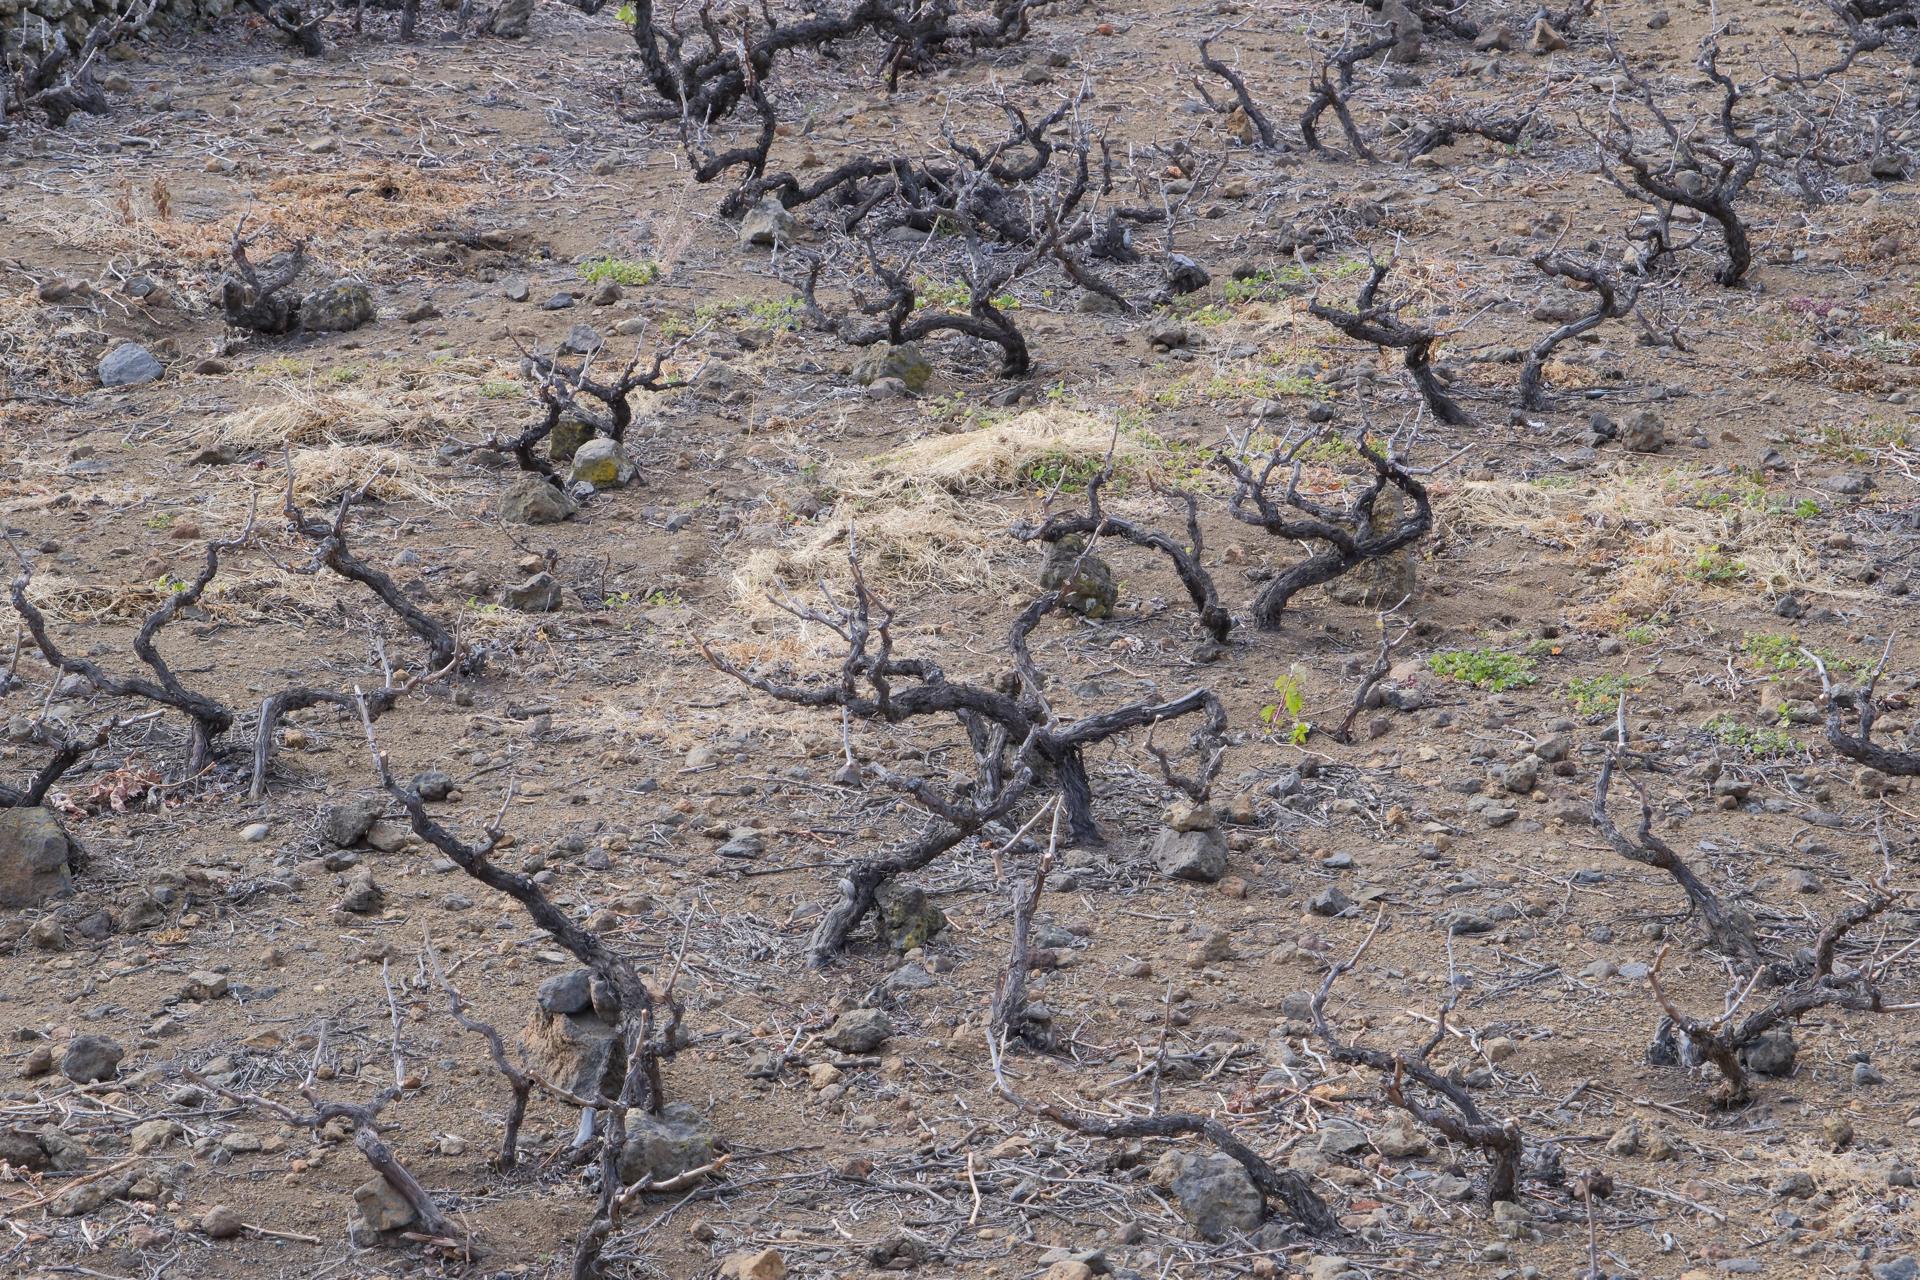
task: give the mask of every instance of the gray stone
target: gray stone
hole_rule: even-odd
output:
[[[897,953],[924,946],[946,928],[947,920],[943,912],[929,901],[923,890],[890,880],[881,885],[875,892],[876,923],[882,941]]]
[[[572,481],[592,484],[596,489],[611,489],[622,488],[632,481],[637,471],[619,442],[604,438],[594,438],[579,444],[573,454],[569,477]]]
[[[510,489],[500,500],[500,514],[503,519],[513,523],[540,525],[560,523],[577,512],[577,504],[562,490],[538,476],[529,476]]]
[[[1265,1216],[1264,1198],[1241,1164],[1225,1154],[1215,1153],[1206,1155],[1187,1154],[1179,1156],[1170,1187],[1184,1215],[1193,1223],[1203,1238],[1216,1243],[1257,1229]]]
[[[1784,1077],[1792,1074],[1797,1058],[1797,1047],[1790,1030],[1782,1029],[1764,1035],[1743,1050],[1741,1055],[1746,1068],[1758,1074],[1773,1077]]]
[[[739,229],[739,242],[746,246],[768,246],[789,242],[793,239],[797,224],[793,215],[774,196],[769,196],[747,211],[742,218]]]
[[[899,380],[911,391],[918,392],[924,389],[932,379],[933,367],[916,343],[908,342],[896,346],[883,343],[866,347],[856,360],[852,370],[853,381],[862,386],[871,386],[883,379],[891,378]]]
[[[1043,589],[1061,592],[1061,603],[1068,608],[1088,618],[1101,619],[1111,616],[1118,594],[1118,587],[1112,571],[1103,559],[1089,551],[1086,537],[1079,535],[1069,535],[1049,544],[1039,577],[1039,584]]]
[[[362,867],[349,878],[343,897],[338,905],[341,910],[357,914],[370,914],[378,911],[384,902],[384,892],[375,882],[370,868]]]
[[[542,572],[534,575],[523,583],[507,588],[504,593],[505,603],[514,610],[527,613],[547,613],[559,610],[562,605],[562,589],[550,573]]]
[[[589,1011],[592,1007],[591,985],[592,975],[590,969],[580,968],[551,978],[540,984],[537,997],[540,1007],[551,1014],[560,1015],[577,1014]]]
[[[870,1053],[885,1044],[893,1035],[893,1026],[887,1014],[880,1009],[860,1008],[841,1014],[829,1029],[823,1039],[828,1046],[845,1053]]]
[[[1920,1260],[1910,1254],[1897,1257],[1890,1261],[1874,1263],[1871,1268],[1873,1280],[1920,1280]]]
[[[412,788],[422,799],[431,802],[443,801],[449,797],[455,789],[454,780],[446,773],[437,769],[430,769],[417,774],[412,780]]]
[[[525,276],[508,276],[502,285],[502,293],[508,300],[516,302],[526,302],[530,295],[530,286]]]
[[[379,1233],[401,1230],[414,1222],[417,1215],[411,1203],[383,1176],[376,1176],[354,1188],[352,1195],[356,1211],[355,1225],[363,1230]]]
[[[107,1037],[95,1035],[83,1035],[73,1038],[60,1060],[59,1067],[61,1074],[76,1083],[84,1084],[113,1079],[125,1053],[119,1044]]]
[[[358,281],[342,280],[309,293],[302,300],[300,311],[300,326],[309,331],[351,331],[372,322],[375,317],[375,309],[368,286]]]
[[[49,898],[70,893],[72,888],[69,866],[71,843],[52,810],[37,806],[21,806],[0,810],[0,907],[35,907]]]
[[[103,387],[116,387],[140,385],[158,380],[164,373],[164,365],[144,347],[127,341],[115,347],[100,361],[97,372]]]
[[[1228,848],[1224,837],[1218,829],[1180,831],[1163,827],[1156,837],[1150,855],[1155,868],[1168,877],[1204,883],[1218,882],[1226,873],[1228,868]]]
[[[1649,410],[1643,410],[1628,419],[1621,433],[1622,446],[1629,451],[1640,453],[1659,453],[1667,443],[1664,427],[1659,417]]]
[[[1313,896],[1309,901],[1308,908],[1313,914],[1332,917],[1340,916],[1353,908],[1353,903],[1350,897],[1337,886],[1329,886]]]
[[[506,39],[521,39],[528,34],[533,7],[533,0],[501,0],[486,14],[485,23],[487,32],[496,37]],[[522,297],[515,300],[524,300],[524,284]]]
[[[713,1158],[713,1133],[708,1121],[687,1103],[668,1103],[657,1117],[635,1113],[628,1117],[628,1139],[620,1154],[618,1168],[623,1184],[663,1182],[682,1175],[711,1162]]]
[[[338,848],[348,848],[361,844],[384,809],[384,801],[374,797],[364,797],[330,806],[322,812],[322,834],[329,843]]]
[[[724,858],[747,859],[760,857],[764,850],[764,838],[755,830],[743,828],[733,831],[728,838],[716,851],[716,855]]]

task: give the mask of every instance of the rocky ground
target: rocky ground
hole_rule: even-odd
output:
[[[1179,210],[1136,231],[1137,264],[1099,264],[1133,308],[1123,313],[1048,265],[1005,286],[1035,367],[1006,380],[997,348],[950,332],[902,349],[851,347],[813,325],[798,294],[810,253],[829,260],[818,300],[850,311],[860,258],[821,206],[721,218],[725,184],[694,181],[678,125],[638,119],[649,93],[617,16],[541,5],[525,42],[453,37],[437,11],[404,43],[381,13],[307,60],[251,19],[122,47],[100,70],[115,111],[0,139],[0,524],[66,674],[25,634],[6,667],[0,785],[20,788],[63,736],[89,748],[40,804],[1,809],[0,1268],[15,1276],[563,1276],[593,1211],[600,1172],[566,1099],[618,1084],[616,1000],[555,937],[417,833],[379,778],[350,691],[379,692],[378,747],[460,841],[502,832],[491,855],[685,1007],[658,1115],[633,1114],[618,1172],[634,1191],[602,1259],[610,1276],[1036,1276],[1915,1277],[1920,1069],[1911,787],[1830,748],[1823,685],[1879,676],[1877,741],[1904,747],[1920,651],[1902,623],[1917,570],[1915,75],[1898,40],[1805,91],[1777,78],[1831,64],[1845,43],[1824,9],[1625,3],[1560,30],[1474,3],[1478,42],[1431,25],[1414,59],[1361,62],[1350,108],[1376,159],[1307,151],[1295,128],[1325,54],[1378,17],[1332,0],[1160,7],[1127,1],[1042,8],[1027,39],[885,82],[877,46],[791,54],[777,72],[777,163],[814,174],[852,155],[1000,135],[999,95],[1039,113],[1061,103],[1105,142],[1111,202]],[[1055,839],[1050,776],[1002,824],[899,880],[830,964],[808,963],[840,873],[930,823],[875,767],[949,786],[972,775],[967,738],[945,718],[874,724],[776,700],[720,668],[796,683],[837,673],[847,645],[821,621],[851,595],[850,541],[900,654],[989,689],[1011,677],[1010,626],[1038,591],[1064,597],[1030,639],[1061,720],[1211,690],[1224,714],[1221,766],[1204,803],[1179,795],[1135,728],[1087,751],[1099,839]],[[1642,281],[1636,307],[1555,350],[1540,409],[1519,407],[1523,353],[1593,298],[1529,261],[1565,249],[1627,274],[1639,206],[1598,174],[1594,145],[1627,84],[1608,37],[1698,141],[1716,127],[1698,50],[1712,32],[1780,152],[1740,198],[1756,262],[1724,287],[1720,232],[1683,215],[1679,251]],[[1409,550],[1294,598],[1271,631],[1249,609],[1304,545],[1233,518],[1222,458],[1300,438],[1301,492],[1334,504],[1374,475],[1353,441],[1401,443],[1433,512]],[[522,355],[568,346],[605,375],[662,357],[626,435],[553,452],[565,492],[484,448],[541,417]],[[1664,1012],[1738,1019],[1802,989],[1827,924],[1854,908],[1835,972],[1874,975],[1879,1009],[1813,1008],[1743,1048],[1750,1097],[1654,1043]],[[1186,543],[1186,491],[1231,633],[1206,636],[1165,556],[1112,540],[1051,553],[1007,530],[1083,506],[1103,465],[1107,508]],[[1442,333],[1434,360],[1466,421],[1434,421],[1400,360],[1317,319],[1392,260],[1387,290]],[[1487,1153],[1395,1104],[1455,1105],[1337,1045],[1418,1056],[1479,1118],[1522,1137],[1518,1198],[1490,1200]],[[301,325],[277,337],[227,326],[218,294],[239,226],[257,265],[302,244]],[[1664,841],[1735,915],[1755,954],[1732,954],[1667,871],[1626,858],[1593,819],[1600,769],[1624,726],[1610,809],[1630,849]],[[143,622],[186,592],[155,642],[174,678],[234,712],[197,760],[189,718],[116,681],[159,677],[134,652]],[[1221,35],[1285,148],[1201,99],[1198,39]],[[1538,124],[1513,145],[1472,136],[1408,157],[1422,120],[1521,106]],[[1221,1132],[1324,1199],[1336,1223],[1313,1232],[1218,1145]],[[345,494],[344,543],[457,648],[314,557]],[[957,236],[900,236],[923,298],[965,297]],[[477,1023],[538,1076],[512,1168],[496,1167],[512,1092]],[[295,685],[332,695],[280,719],[259,795],[251,785],[262,700]],[[1024,922],[1027,1037],[997,1037],[993,1006]],[[1204,767],[1187,717],[1154,728],[1177,773]],[[1098,1125],[1209,1116],[1209,1133],[1103,1136]],[[446,1219],[426,1222],[368,1143],[386,1147]],[[1181,256],[1208,282],[1169,292]]]

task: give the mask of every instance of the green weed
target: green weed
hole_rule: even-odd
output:
[[[636,261],[607,256],[580,263],[579,272],[583,279],[596,285],[610,282],[625,286],[644,286],[654,282],[661,273],[658,264],[650,260]]]
[[[1470,684],[1484,690],[1498,692],[1537,684],[1538,677],[1534,672],[1534,662],[1531,658],[1484,649],[1442,651],[1430,656],[1429,668],[1440,676]]]

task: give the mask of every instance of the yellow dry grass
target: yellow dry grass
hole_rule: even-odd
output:
[[[1137,473],[1151,465],[1152,450],[1092,415],[1050,405],[974,431],[929,437],[872,458],[840,462],[828,470],[824,483],[837,497],[836,505],[816,522],[798,530],[788,545],[754,552],[732,575],[735,597],[749,612],[764,615],[782,590],[811,595],[821,582],[843,593],[853,581],[847,553],[850,540],[857,544],[863,576],[881,596],[928,588],[957,591],[999,588],[1011,579],[995,562],[1015,548],[1005,535],[1006,513],[995,501],[1044,491],[1051,476],[1083,477],[1098,469],[1111,451],[1117,474]]]
[[[1072,474],[1097,468],[1111,449],[1116,471],[1137,470],[1149,453],[1138,441],[1116,432],[1113,424],[1088,414],[1059,407],[1034,409],[978,430],[929,437],[875,457],[834,467],[828,479],[839,494],[864,501],[919,493],[970,496],[1045,488],[1045,478],[1063,470]]]
[[[295,499],[303,503],[326,503],[337,499],[344,493],[366,483],[369,495],[382,500],[410,498],[436,503],[445,497],[440,488],[428,482],[417,463],[393,449],[375,445],[331,444],[323,447],[295,450],[292,455]]]
[[[1803,524],[1782,511],[1756,506],[1743,495],[1703,502],[1708,477],[1686,469],[1654,476],[1624,466],[1589,473],[1565,488],[1510,481],[1465,482],[1455,487],[1440,505],[1451,532],[1517,535],[1562,551],[1577,566],[1605,566],[1595,579],[1599,592],[1569,611],[1574,622],[1606,630],[1661,611],[1697,609],[1702,602],[1758,591],[1792,590],[1838,596],[1846,594],[1822,568]]]
[[[450,426],[432,409],[442,398],[421,392],[377,396],[361,390],[324,391],[284,382],[274,384],[274,401],[235,412],[215,422],[211,442],[247,449],[277,450],[288,444],[297,448],[330,444],[388,444],[417,443],[446,436]]]

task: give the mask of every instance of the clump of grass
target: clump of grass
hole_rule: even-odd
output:
[[[1566,692],[1569,703],[1577,715],[1585,716],[1613,712],[1622,697],[1641,688],[1631,677],[1623,673],[1610,673],[1589,677],[1573,677],[1567,682]]]
[[[1533,660],[1528,657],[1481,648],[1468,650],[1449,650],[1433,654],[1429,659],[1429,668],[1442,677],[1470,684],[1482,690],[1500,692],[1537,683]]]
[[[1744,724],[1730,715],[1720,714],[1707,722],[1702,728],[1717,740],[1747,756],[1758,759],[1769,759],[1798,754],[1802,749],[1800,742],[1785,730],[1776,728],[1760,728]]]
[[[1812,669],[1814,664],[1808,653],[1814,654],[1835,675],[1861,676],[1871,669],[1871,664],[1850,659],[1829,648],[1804,645],[1798,636],[1776,633],[1748,633],[1741,641],[1740,649],[1752,669],[1771,675]]]
[[[1721,547],[1715,546],[1698,552],[1685,576],[1697,581],[1718,585],[1723,585],[1744,581],[1750,576],[1747,567],[1740,561],[1726,554]]]
[[[624,286],[638,287],[651,284],[659,277],[660,269],[658,264],[650,260],[630,260],[606,256],[580,263],[579,274],[588,282],[596,285],[610,282]]]

